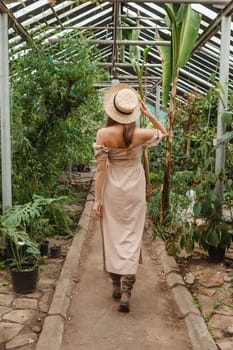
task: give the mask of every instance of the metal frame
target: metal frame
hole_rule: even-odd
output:
[[[138,45],[142,50],[144,46],[152,45],[148,58],[148,62],[145,64],[146,72],[142,85],[147,89],[148,98],[154,97],[155,101],[160,101],[161,67],[161,59],[157,49],[157,45],[166,45],[169,43],[154,40],[154,29],[160,30],[169,39],[166,27],[163,22],[164,13],[162,3],[184,3],[201,4],[216,13],[215,19],[211,20],[207,16],[202,24],[203,33],[199,36],[191,58],[186,67],[180,70],[180,83],[177,89],[180,99],[186,91],[192,92],[195,85],[199,85],[198,91],[204,93],[211,85],[208,81],[208,65],[214,67],[220,64],[220,72],[217,71],[217,79],[220,74],[220,82],[223,86],[228,79],[233,81],[233,57],[228,59],[229,55],[233,56],[233,49],[230,47],[232,34],[230,23],[230,17],[233,13],[233,1],[217,0],[185,0],[181,1],[175,0],[145,0],[117,0],[101,1],[97,4],[88,2],[79,3],[74,0],[67,1],[59,0],[53,5],[48,1],[25,1],[25,9],[21,3],[15,4],[11,1],[0,1],[0,40],[2,47],[0,54],[0,103],[2,143],[2,177],[3,207],[11,206],[11,170],[9,92],[7,22],[7,17],[10,28],[9,33],[9,45],[14,45],[14,54],[19,54],[31,40],[31,33],[38,32],[41,28],[48,29],[41,38],[41,43],[57,40],[56,34],[59,30],[61,34],[70,31],[75,34],[77,30],[82,30],[89,34],[89,40],[99,45],[101,57],[107,61],[99,63],[110,69],[110,80],[97,84],[97,88],[105,88],[111,85],[111,79],[117,78],[130,84],[134,87],[138,85],[137,80],[132,71],[130,61],[126,51],[125,63],[119,62],[118,47],[122,45]],[[121,40],[119,32],[123,27],[122,18],[126,16],[136,21],[140,19],[141,28],[140,40],[136,41]],[[225,107],[219,101],[218,120],[218,139],[224,132],[224,127],[221,120],[221,116],[227,104],[226,94],[222,97]],[[216,171],[224,166],[224,146],[217,151],[216,158]],[[220,52],[220,47],[214,37],[220,38],[218,31],[222,24],[221,47],[221,57],[210,48],[215,45]],[[156,114],[159,110],[159,104],[156,102]],[[138,23],[130,28],[139,29]],[[31,24],[26,31],[24,24]],[[15,39],[14,33],[19,34]],[[224,35],[227,30],[227,39]],[[62,53],[61,57],[66,55]]]
[[[11,148],[10,125],[10,108],[9,85],[8,44],[8,17],[6,13],[0,13],[0,40],[1,44],[0,57],[0,105],[1,127],[1,147],[2,189],[2,204],[3,210],[12,205],[12,196],[11,173]]]
[[[129,43],[132,45],[144,46],[152,44],[153,48],[148,58],[148,63],[153,63],[153,56],[156,60],[156,64],[162,63],[156,48],[157,44],[156,40],[151,40],[153,33],[154,25],[148,25],[149,22],[156,22],[161,23],[162,19],[162,12],[157,5],[166,2],[177,2],[161,0],[155,2],[150,0],[145,3],[139,0],[131,1],[116,0],[106,1],[101,1],[99,7],[91,3],[83,3],[76,6],[74,0],[72,9],[68,8],[67,1],[56,0],[56,5],[52,6],[48,3],[43,5],[43,13],[46,13],[46,17],[40,20],[41,24],[46,28],[46,23],[49,24],[49,29],[54,28],[54,33],[58,30],[72,30],[80,29],[85,31],[89,29],[93,31],[94,35],[91,40],[95,41],[99,46],[101,50],[108,44],[113,55],[105,56],[110,58],[106,66],[112,65],[111,73],[117,74],[117,68],[118,50],[118,46],[122,44],[128,45],[128,42],[119,40],[118,35],[118,30],[122,27],[120,23],[122,17],[126,13],[118,11],[126,6],[130,11],[128,15],[135,18],[140,17],[141,23],[141,36],[140,41]],[[218,30],[221,19],[227,12],[232,14],[232,1],[202,1],[201,4],[206,4],[209,8],[214,4],[220,6],[222,10],[211,7],[214,11],[219,12],[217,17],[209,23],[209,27],[203,27],[203,33],[200,37],[194,51],[199,54],[203,51],[204,43]],[[23,40],[29,40],[29,36],[22,23],[18,21],[15,17],[13,22],[9,21],[16,31],[16,27],[22,29],[17,31],[21,36]],[[203,66],[202,72],[212,56],[216,66],[216,60],[212,51],[209,57],[204,58],[206,62]],[[153,70],[150,70],[152,75],[161,75],[161,71],[155,66]],[[197,68],[197,76],[202,77],[198,73],[199,61],[195,58],[190,58]],[[189,69],[185,68],[186,73],[186,80],[188,76],[191,84],[192,79],[192,74],[189,75]],[[15,7],[18,11],[23,6],[19,4],[12,8],[13,13]],[[108,8],[108,15],[104,20],[103,11]],[[25,14],[18,18],[21,21],[25,21],[27,17]],[[208,77],[199,82],[205,87]],[[181,1],[185,3],[200,3],[200,1]],[[40,12],[38,7],[33,10],[36,15]],[[22,43],[18,43],[18,50],[22,50]],[[150,10],[151,3],[151,18],[148,17],[148,10]],[[72,13],[71,20],[64,20]],[[139,16],[137,12],[139,7],[142,15]],[[230,65],[230,76],[233,76],[232,69]],[[108,41],[103,37],[108,33]],[[90,20],[89,13],[94,15]],[[125,66],[126,74],[129,67]],[[31,2],[26,1],[26,6]],[[49,8],[51,13],[48,18]],[[27,13],[30,18],[32,13]],[[161,17],[161,21],[155,19]],[[50,34],[44,34],[49,38]],[[159,28],[164,31],[165,27]],[[79,17],[78,22],[74,20]],[[0,5],[4,2],[0,0]],[[106,26],[101,25],[106,22]],[[83,23],[89,23],[89,26]],[[54,23],[53,27],[50,23]],[[68,25],[72,22],[72,26]],[[97,15],[98,8],[100,9]],[[27,34],[25,38],[25,31]]]

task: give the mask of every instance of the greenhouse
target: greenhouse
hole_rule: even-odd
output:
[[[233,316],[232,312],[233,274],[233,1],[221,0],[189,1],[67,0],[14,0],[0,1],[0,106],[1,128],[1,222],[0,245],[0,349],[43,350],[157,349],[194,350],[229,350],[233,348]]]

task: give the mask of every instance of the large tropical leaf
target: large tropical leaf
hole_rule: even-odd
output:
[[[136,45],[130,45],[129,48],[129,55],[131,63],[134,62],[139,62],[139,61],[141,57],[141,52],[138,46]],[[138,40],[139,38],[139,31],[137,30],[132,30],[131,33],[131,39],[129,40]]]
[[[165,3],[164,8],[166,12],[165,22],[171,31],[171,46],[159,46],[159,50],[162,61],[163,81],[162,86],[163,90],[163,94],[162,98],[164,107],[167,107],[172,80],[177,76],[178,68],[185,65],[190,56],[197,37],[200,24],[201,16],[191,9],[191,5],[183,4],[171,4]],[[158,40],[163,40],[161,33],[159,38],[157,34]]]
[[[164,6],[165,10],[167,14],[168,18],[166,16],[165,18],[165,22],[169,27],[170,28],[171,28],[172,23],[176,22],[175,14],[173,6],[173,4],[165,3]]]
[[[163,75],[162,84],[162,98],[163,106],[167,108],[169,98],[170,88],[172,80],[172,71],[171,54],[172,56],[171,49],[171,45],[167,45],[169,46],[158,46],[158,47],[162,61],[162,77]],[[159,40],[164,40],[161,38],[159,38]]]
[[[185,15],[183,18],[180,36],[179,51],[178,59],[177,62],[177,66],[180,67],[184,67],[190,57],[193,48],[197,37],[200,25],[201,17],[201,15],[192,10],[191,5],[187,5],[187,12],[186,10]]]

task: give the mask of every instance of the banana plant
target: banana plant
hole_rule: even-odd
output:
[[[150,47],[146,47],[143,51],[136,45],[129,45],[129,56],[130,62],[135,73],[137,77],[138,83],[138,89],[141,99],[144,100],[143,81],[143,77],[145,65],[150,49]],[[151,193],[151,189],[150,174],[149,167],[148,150],[144,148],[143,155],[143,159],[146,181],[146,195],[148,199]],[[127,40],[139,40],[140,30],[140,22],[138,17],[136,20],[136,27],[139,29],[128,29],[122,32],[122,39],[127,38]],[[140,127],[145,127],[145,116],[141,113],[140,120]],[[121,52],[121,58],[123,62],[125,57],[124,47],[122,45]],[[127,24],[133,25],[135,23],[131,22]],[[139,12],[138,15],[139,18]]]
[[[163,5],[166,12],[165,22],[171,33],[170,45],[166,46],[159,46],[159,50],[162,60],[162,70],[163,74],[162,91],[163,91],[162,98],[164,107],[167,108],[168,120],[168,136],[166,144],[166,149],[164,175],[161,208],[161,220],[163,221],[167,213],[168,214],[170,205],[169,200],[169,192],[170,174],[171,162],[172,144],[173,126],[175,118],[176,105],[175,101],[177,90],[177,84],[179,76],[179,68],[184,67],[190,57],[197,38],[199,29],[200,27],[201,15],[193,10],[190,4],[166,4]],[[159,39],[163,39],[161,35]]]

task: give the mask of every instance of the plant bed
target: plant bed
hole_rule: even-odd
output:
[[[72,243],[73,237],[72,235],[59,235],[55,236],[49,237],[49,247],[60,245],[62,253],[60,257],[56,259],[51,258],[50,254],[44,255],[40,258],[40,262],[36,289],[26,294],[21,294],[13,293],[13,288],[10,271],[6,264],[4,262],[3,257],[0,257],[1,261],[0,268],[0,298],[1,302],[0,309],[0,326],[8,321],[10,329],[17,327],[17,323],[15,321],[14,312],[18,318],[19,313],[23,318],[27,318],[27,322],[24,323],[22,328],[16,337],[26,334],[34,334],[35,338],[30,345],[30,350],[35,350],[37,340],[42,329],[44,319],[47,315],[60,274],[68,251]],[[85,186],[86,192],[83,190],[83,200],[76,204],[76,206],[70,204],[74,213],[74,217],[78,223],[82,210],[76,210],[85,207],[85,199],[89,191],[92,179],[92,175],[86,181]],[[7,328],[4,336],[4,342],[0,343],[0,349],[5,348],[12,337],[9,333],[9,339],[7,336]],[[75,231],[77,232],[78,228],[75,224]],[[29,343],[25,343],[25,348]]]
[[[210,262],[208,253],[200,249],[195,250],[189,255],[180,255],[176,257],[176,261],[185,282],[193,297],[193,302],[200,311],[207,325],[209,330],[215,341],[219,345],[232,339],[233,335],[231,327],[233,323],[233,311],[232,307],[233,295],[233,247],[230,247],[230,249],[226,250],[225,257],[221,263]]]

